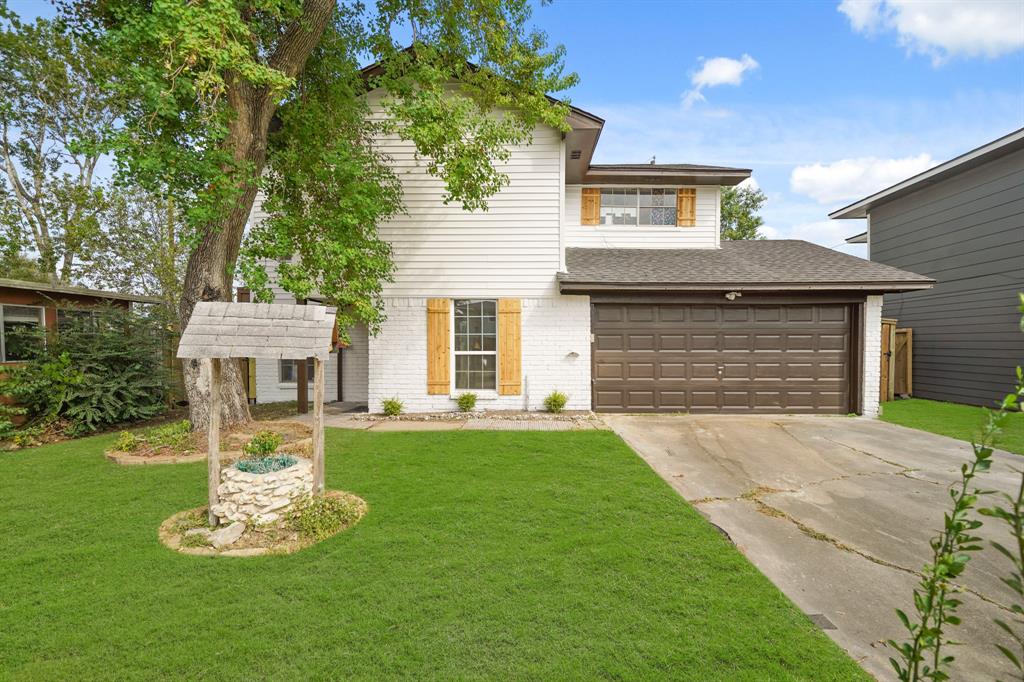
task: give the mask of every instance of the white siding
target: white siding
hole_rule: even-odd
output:
[[[552,391],[559,390],[569,395],[569,410],[590,410],[590,315],[589,296],[557,296],[522,300],[522,358],[523,394],[516,396],[487,395],[478,390],[478,408],[492,410],[542,409],[542,400]],[[386,309],[387,318],[381,334],[370,339],[369,411],[380,412],[382,399],[398,397],[408,412],[447,411],[457,409],[453,395],[428,395],[426,389],[426,298],[388,298]]]
[[[264,403],[292,401],[297,399],[297,388],[295,383],[288,384],[279,382],[279,360],[263,358],[256,358],[256,403]],[[331,353],[325,365],[325,402],[334,402],[337,398],[337,353]],[[310,375],[307,394],[311,401],[313,393],[313,381]]]
[[[443,204],[444,184],[427,173],[423,161],[416,159],[413,145],[390,135],[377,140],[378,148],[391,158],[393,167],[402,181],[407,212],[380,226],[380,235],[394,247],[395,281],[385,286],[385,296],[396,297],[444,295],[449,296],[548,296],[557,293],[555,276],[560,264],[559,223],[561,208],[562,141],[559,131],[540,126],[534,131],[532,144],[514,147],[510,159],[497,167],[508,176],[510,184],[488,200],[489,210],[466,212],[459,203]]]
[[[350,345],[341,351],[342,355],[342,391],[344,402],[366,402],[368,390],[368,363],[369,341],[367,328],[363,325],[359,325],[349,330],[350,340]]]
[[[716,248],[719,244],[719,222],[720,188],[716,186],[697,186],[696,226],[690,227],[666,226],[632,226],[580,225],[581,185],[568,185],[565,190],[565,210],[564,227],[566,234],[566,247],[612,248]]]
[[[862,412],[863,416],[876,417],[879,413],[880,378],[881,364],[881,330],[882,296],[873,295],[866,298],[864,323],[862,392],[863,408]]]

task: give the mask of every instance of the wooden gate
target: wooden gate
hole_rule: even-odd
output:
[[[892,401],[896,396],[909,397],[912,393],[912,365],[913,333],[911,328],[897,328],[897,319],[882,319],[881,346],[880,401]]]

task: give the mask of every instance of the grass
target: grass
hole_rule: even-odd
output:
[[[955,438],[960,440],[969,441],[979,436],[986,421],[985,408],[916,398],[883,403],[881,419],[888,422]],[[996,439],[995,447],[1018,454],[1024,454],[1024,413],[1011,414],[1003,431]]]
[[[327,487],[347,489],[368,500],[370,513],[350,530],[294,555],[243,559],[205,558],[175,554],[158,543],[157,526],[172,514],[205,499],[205,463],[122,468],[103,459],[112,434],[0,455],[0,526],[4,531],[0,567],[0,678],[7,680],[96,679],[503,679],[865,680],[869,677],[612,433],[500,432],[372,433],[327,431]]]

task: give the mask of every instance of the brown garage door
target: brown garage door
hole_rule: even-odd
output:
[[[849,413],[850,409],[851,305],[843,304],[769,305],[624,304],[595,302],[592,307],[592,369],[594,409],[601,411],[773,412]]]

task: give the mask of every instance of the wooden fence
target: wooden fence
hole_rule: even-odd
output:
[[[909,328],[898,328],[896,319],[882,319],[880,400],[891,401],[897,396],[905,398],[911,396],[913,392],[912,374],[913,364],[913,330]]]

